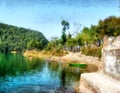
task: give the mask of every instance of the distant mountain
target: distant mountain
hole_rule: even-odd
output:
[[[33,30],[20,27],[10,25],[2,23],[0,23],[0,52],[7,52],[14,51],[21,52],[27,49],[37,49],[41,50],[45,47],[48,42],[48,41],[44,35],[40,32]]]

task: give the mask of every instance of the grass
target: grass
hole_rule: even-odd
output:
[[[57,51],[53,49],[52,51],[45,51],[47,50],[39,51],[32,50],[30,51],[26,51],[24,52],[24,56],[30,58],[30,59],[33,58],[44,58],[42,59],[50,58],[52,56],[60,56],[58,57],[65,55],[69,53],[66,51],[55,52]]]
[[[86,55],[87,56],[92,56],[101,58],[101,52],[102,46],[100,47],[91,47],[93,48],[89,47],[82,47],[81,49],[82,53]]]

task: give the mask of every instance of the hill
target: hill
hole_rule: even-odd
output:
[[[48,41],[44,35],[40,32],[33,30],[20,27],[10,25],[2,23],[0,23],[0,52],[7,52],[14,51],[21,52],[27,49],[29,50],[33,49],[37,49],[41,50],[45,47],[48,42]]]

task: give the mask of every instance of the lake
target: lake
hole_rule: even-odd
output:
[[[80,74],[80,68],[70,67],[69,66],[67,63],[57,62],[48,62],[45,60],[35,59],[31,61],[26,58],[21,54],[0,54],[0,93],[75,93],[76,88],[79,86]]]

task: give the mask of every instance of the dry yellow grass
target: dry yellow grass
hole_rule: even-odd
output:
[[[53,56],[58,56],[58,57],[63,56],[68,53],[65,51],[59,52],[61,53],[57,53],[53,50],[54,51],[47,51],[43,50],[43,51],[29,50],[30,51],[25,51],[23,55],[30,58],[30,59],[33,58],[49,58]]]
[[[26,57],[31,58],[29,59],[34,58],[48,58],[52,55],[49,53],[44,52],[46,51],[40,51],[33,50],[29,51],[24,52],[23,56],[24,55]]]
[[[83,56],[79,53],[71,53],[67,54],[66,52],[61,55],[65,55],[63,56],[57,56],[53,54],[49,51],[39,51],[33,50],[31,51],[26,51],[23,55],[27,57],[31,60],[33,58],[43,58],[48,60],[49,61],[64,62],[72,63],[70,62],[75,63],[81,63],[88,64],[88,66],[86,70],[88,71],[86,72],[94,72],[101,69],[100,63],[96,58],[92,57],[93,58],[89,57],[88,59],[88,56]]]

